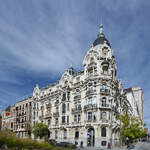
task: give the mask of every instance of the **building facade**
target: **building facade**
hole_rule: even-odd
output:
[[[2,129],[5,129],[6,128],[12,131],[14,130],[14,115],[15,109],[14,111],[14,106],[8,106],[4,111],[3,109],[2,116],[2,121],[1,119],[2,125]]]
[[[25,99],[16,103],[14,107],[15,108],[14,119],[14,130],[19,137],[25,137],[29,136],[34,137],[31,132],[31,128],[35,125],[36,122],[41,122],[47,125],[49,129],[50,133],[49,138],[57,140],[59,142],[65,141],[75,143],[79,146],[82,142],[84,146],[107,147],[112,140],[113,145],[119,144],[120,132],[120,128],[121,122],[118,120],[117,115],[122,113],[127,110],[132,113],[134,108],[132,104],[132,100],[130,101],[127,94],[123,90],[121,81],[117,79],[117,68],[115,56],[113,51],[109,42],[106,38],[103,31],[103,27],[101,24],[99,33],[96,39],[88,51],[83,61],[83,71],[75,72],[72,66],[64,72],[60,80],[53,84],[47,85],[49,86],[40,89],[38,85],[34,88],[32,96]],[[141,116],[142,116],[143,110],[140,109]],[[138,97],[140,95],[134,94]]]
[[[131,105],[132,109],[133,109],[133,113],[132,114],[136,117],[138,117],[143,123],[144,121],[144,95],[142,89],[143,88],[137,87],[132,87],[134,88],[129,88],[124,90],[124,92],[126,95],[127,99]]]
[[[15,108],[14,119],[15,117],[14,122],[14,130],[13,130],[16,134],[18,136],[22,138],[29,137],[31,137],[31,127],[32,111],[32,97],[28,97],[28,98],[23,100],[16,103],[14,107]]]
[[[38,84],[35,88],[33,94],[33,105],[35,109],[33,110],[32,123],[34,126],[35,122],[42,122],[48,125],[50,132],[50,139],[56,139],[58,142],[63,141],[68,141],[80,145],[83,141],[83,146],[87,146],[106,147],[111,140],[115,143],[119,142],[119,130],[120,122],[116,116],[122,111],[121,104],[121,98],[123,91],[122,87],[122,83],[117,78],[117,68],[114,53],[109,42],[105,37],[103,30],[102,24],[100,27],[100,31],[97,38],[91,47],[88,51],[83,61],[84,70],[82,71],[75,72],[72,66],[66,71],[65,71],[60,80],[53,84],[39,90]]]

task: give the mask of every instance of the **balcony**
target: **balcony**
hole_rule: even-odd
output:
[[[74,127],[78,127],[83,125],[82,124],[79,120],[79,122],[75,121],[74,122],[73,121],[71,125]]]
[[[33,109],[35,110],[36,108],[34,105]]]
[[[56,101],[55,104],[55,106],[58,106],[59,105],[59,101]]]
[[[93,95],[91,94],[96,94],[96,90],[89,90],[86,92],[86,96]]]
[[[44,118],[51,118],[52,117],[50,113],[46,113],[48,114],[45,114]]]
[[[111,108],[110,104],[102,104],[101,103],[100,108],[108,109],[112,109]]]
[[[82,108],[80,107],[76,108],[72,108],[72,114],[77,113],[81,113],[82,112]]]
[[[43,118],[43,115],[38,117],[40,118],[38,119],[43,120],[44,116]]]
[[[53,117],[57,118],[58,116],[59,118],[59,112],[55,112],[54,114],[53,112]]]
[[[95,119],[88,119],[84,121],[87,123],[94,122],[98,121]]]
[[[110,90],[108,89],[100,89],[100,94],[105,95],[110,95]]]
[[[80,82],[76,82],[74,85],[74,88],[76,88],[80,86]]]
[[[42,106],[41,105],[40,110],[44,110],[44,106]]]
[[[90,110],[94,110],[98,108],[97,105],[98,104],[88,104],[84,106],[84,111]]]
[[[102,124],[108,124],[109,123],[108,119],[104,118],[102,118],[101,121]]]
[[[81,95],[78,95],[74,96],[74,101],[80,100],[81,99]]]
[[[51,107],[51,103],[47,104],[46,105],[46,109],[52,108]]]

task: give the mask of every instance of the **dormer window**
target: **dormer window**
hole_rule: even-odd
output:
[[[102,64],[102,68],[103,74],[107,75],[108,74],[109,64],[107,61],[103,61],[105,62],[102,62],[101,66]]]
[[[76,89],[76,91],[75,95],[81,95],[81,93],[79,89]]]
[[[102,100],[102,106],[106,107],[106,97],[103,97]]]
[[[104,47],[102,50],[102,54],[105,58],[107,56],[108,52],[108,47]]]

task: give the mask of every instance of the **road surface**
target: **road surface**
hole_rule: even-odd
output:
[[[143,142],[141,142],[137,143],[135,147],[135,150],[150,150],[150,140],[147,141]],[[99,148],[95,148],[91,147],[93,148],[87,147],[89,148],[82,148],[78,150],[109,150],[105,148],[106,149]],[[115,148],[114,146],[112,150],[127,150],[127,148],[126,147],[122,148],[117,147],[119,148],[115,147],[117,148]]]

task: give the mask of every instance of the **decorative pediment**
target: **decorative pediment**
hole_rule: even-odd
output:
[[[36,84],[36,86],[33,91],[33,97],[36,97],[37,98],[40,92],[40,90],[38,84]]]

